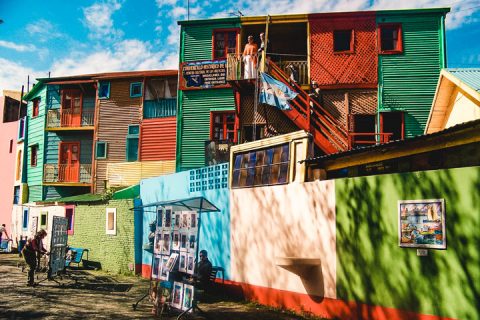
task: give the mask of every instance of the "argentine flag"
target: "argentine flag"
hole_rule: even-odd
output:
[[[268,104],[276,107],[282,110],[290,110],[291,108],[287,101],[294,99],[298,94],[292,90],[283,83],[275,79],[266,73],[262,72],[260,75],[261,80],[261,84],[259,100],[260,103]]]

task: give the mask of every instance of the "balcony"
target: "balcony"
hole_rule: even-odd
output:
[[[298,58],[302,58],[304,56],[286,55],[272,55],[272,61],[275,60],[277,65],[285,72],[285,74],[293,76],[298,84],[302,86],[309,86],[308,75],[308,64],[307,60],[298,60]],[[257,77],[248,77],[248,74],[245,74],[245,63],[242,55],[234,54],[229,54],[227,58],[227,81],[234,81],[254,79]]]
[[[44,184],[51,185],[81,186],[90,185],[92,181],[92,164],[79,164],[75,165],[53,164],[44,164],[44,173],[43,180]]]
[[[167,99],[147,100],[144,101],[143,111],[144,119],[162,118],[176,116],[176,98],[165,98]]]
[[[60,130],[66,130],[70,129],[81,130],[93,130],[94,122],[94,110],[85,110],[80,113],[74,113],[70,111],[64,111],[56,109],[57,110],[48,110],[47,117],[47,129]]]

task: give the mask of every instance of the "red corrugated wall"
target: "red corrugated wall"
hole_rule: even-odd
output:
[[[167,117],[165,118],[146,119],[142,120],[140,137],[141,141],[140,150],[140,157],[141,161],[175,160],[176,136],[176,117]]]
[[[313,15],[309,17],[311,40],[311,80],[317,81],[320,86],[340,86],[345,87],[358,85],[374,87],[378,83],[377,76],[378,59],[376,45],[376,28],[375,15],[371,13],[364,13],[362,16],[353,14],[350,16],[345,14],[341,15]],[[354,53],[350,54],[342,54],[334,53],[333,48],[333,30],[346,30],[349,29],[354,29]]]

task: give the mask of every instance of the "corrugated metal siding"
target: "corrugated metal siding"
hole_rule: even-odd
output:
[[[71,196],[85,194],[90,192],[90,188],[80,187],[62,187],[52,186],[48,186],[44,188],[45,196],[45,200]]]
[[[159,118],[176,116],[176,108],[177,102],[176,98],[168,98],[170,99],[152,100],[144,101],[143,109],[143,118],[146,119]]]
[[[168,160],[175,160],[176,136],[176,117],[167,117],[169,118],[147,119],[142,120],[140,138],[141,142],[140,149],[140,160],[143,161]]]
[[[172,173],[175,173],[175,160],[168,160],[164,161],[147,161],[137,162],[109,163],[107,167],[107,173],[109,186],[128,186],[138,184],[143,179],[149,178]]]
[[[28,188],[28,202],[41,201],[42,201],[43,189],[42,185],[29,185]]]
[[[61,133],[53,132],[47,132],[46,143],[47,147],[45,151],[45,163],[58,163],[59,159],[59,145],[61,141],[68,142],[80,142],[80,163],[85,164],[91,164],[92,162],[93,139],[92,132],[80,132],[76,131],[70,132],[66,131]]]
[[[447,71],[459,79],[475,90],[475,91],[480,92],[480,68],[451,68],[447,69]]]
[[[180,133],[181,139],[179,154],[180,156],[179,163],[179,167],[184,170],[205,166],[205,141],[209,139],[210,133],[210,111],[235,110],[234,96],[231,89],[215,89],[211,90],[183,91],[183,106],[182,111],[183,117],[181,125],[182,129]]]
[[[430,15],[406,16],[395,16],[381,15],[377,17],[377,22],[401,22],[403,34],[403,54],[385,55],[379,55],[379,80],[380,88],[379,111],[405,110],[405,136],[409,137],[423,133],[429,115],[440,71],[443,66],[441,32],[441,17]]]
[[[232,23],[200,25],[182,26],[182,38],[184,42],[181,47],[183,54],[180,62],[184,62],[202,60],[208,60],[212,59],[212,33],[214,29],[218,29],[237,28],[241,26],[234,18]]]
[[[107,163],[113,163],[124,162],[126,159],[126,137],[128,133],[128,124],[140,125],[142,97],[136,98],[130,98],[130,83],[135,82],[140,82],[144,79],[129,79],[127,80],[112,80],[110,90],[110,99],[99,100],[99,111],[97,134],[97,140],[107,142],[107,159],[100,159],[96,160],[96,192],[103,192],[104,188],[104,182],[107,178]]]
[[[45,116],[47,96],[47,90],[44,86],[34,97],[40,97],[39,114],[36,118],[32,118],[32,108],[33,104],[31,100],[28,103],[28,107],[27,114],[29,118],[27,122],[28,127],[27,134],[26,156],[27,168],[27,182],[29,186],[33,186],[33,193],[29,193],[29,201],[42,200],[42,188],[41,186],[43,175],[44,146],[45,140]],[[37,166],[33,167],[30,165],[31,161],[31,148],[28,147],[36,144],[38,145],[37,162]]]
[[[375,15],[363,17],[335,18],[317,18],[309,20],[311,33],[311,79],[317,81],[319,85],[354,84],[377,84],[377,61],[376,32]],[[334,53],[333,45],[334,41],[333,34],[334,30],[345,30],[348,29],[354,29],[354,53],[350,54],[344,54]]]

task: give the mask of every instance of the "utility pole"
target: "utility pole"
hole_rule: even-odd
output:
[[[190,0],[187,0],[187,20],[189,20],[189,11],[190,5],[189,4]]]

